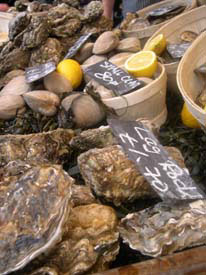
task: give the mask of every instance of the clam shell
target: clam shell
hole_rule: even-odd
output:
[[[107,31],[100,35],[96,41],[93,48],[93,54],[104,54],[108,53],[113,50],[117,47],[119,43],[119,39],[117,35],[111,31]]]
[[[83,46],[78,52],[75,56],[74,59],[78,61],[81,64],[87,59],[91,56],[92,56],[92,54],[94,43],[90,42],[87,43],[83,45]]]
[[[70,92],[73,90],[72,86],[68,79],[66,78],[62,75],[57,72],[53,72],[51,73],[45,77],[44,78],[44,86],[46,89],[47,90],[54,93],[58,95],[62,95],[63,93]]]
[[[27,82],[26,84],[26,79],[24,75],[19,75],[21,76],[18,76],[9,81],[7,85],[1,90],[0,95],[0,96],[7,95],[22,95],[26,93],[30,90],[30,86]]]
[[[95,126],[95,125],[103,120],[105,116],[105,113],[102,107],[90,96],[86,94],[85,94],[78,97],[72,101],[71,109],[73,114],[73,120],[75,123],[76,127],[81,128],[87,128]]]
[[[192,31],[183,31],[185,32],[181,33],[180,37],[182,41],[187,42],[192,42],[197,38],[198,34]]]
[[[55,94],[51,92],[44,90],[35,90],[37,91],[32,91],[27,93],[23,95],[24,99],[29,107],[34,111],[42,114],[48,116],[54,116],[60,103],[60,101],[59,97]]]
[[[131,52],[135,53],[141,50],[141,46],[140,41],[137,37],[129,37],[127,38],[126,38],[120,41],[118,47],[116,49],[117,51],[122,52]]]
[[[62,107],[67,111],[71,108],[72,101],[77,97],[81,95],[83,93],[78,92],[74,92],[76,93],[73,93],[63,99],[61,103]]]
[[[6,120],[9,119],[14,118],[16,115],[18,110],[22,108],[24,105],[25,104],[23,99],[21,96],[17,95],[13,95],[9,94],[11,95],[5,95],[0,97],[0,119]]]
[[[61,166],[48,164],[43,164],[31,165],[27,163],[18,162],[11,162],[0,171],[4,175],[1,181],[0,191],[1,205],[0,244],[0,274],[7,274],[23,267],[33,259],[55,245],[62,238],[62,230],[65,220],[69,213],[70,208],[71,186],[74,181],[62,168]]]
[[[115,96],[115,95],[112,90],[110,90],[101,85],[97,82],[95,80],[91,80],[88,84],[88,86],[92,86],[95,92],[99,94],[102,99],[111,98]]]
[[[122,53],[119,53],[113,56],[109,59],[110,62],[119,67],[123,69],[124,69],[124,67],[125,61],[133,54],[130,52],[126,52]]]

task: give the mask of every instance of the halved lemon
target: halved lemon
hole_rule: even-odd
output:
[[[197,120],[190,112],[187,107],[186,103],[184,103],[182,108],[181,115],[181,119],[183,124],[188,127],[193,128],[201,128],[201,126],[199,122]]]
[[[156,71],[157,69],[158,63],[156,54],[152,51],[145,51],[143,50],[133,55],[126,60],[125,65],[125,69],[130,73],[136,77],[152,77]]]
[[[148,50],[153,51],[157,54],[155,55],[161,55],[164,50],[165,50],[167,43],[165,36],[162,34],[160,34],[158,35],[151,40],[146,46],[145,44],[144,50]]]

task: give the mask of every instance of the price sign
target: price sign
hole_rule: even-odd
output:
[[[89,38],[92,34],[93,33],[88,33],[88,34],[81,36],[69,50],[65,57],[63,58],[65,59],[72,58],[78,51]]]
[[[173,44],[167,45],[167,50],[169,54],[170,54],[172,58],[177,59],[181,58],[192,43],[188,42],[184,42],[186,43],[177,44]]]
[[[146,84],[144,82],[137,79],[133,77],[120,68],[108,61],[103,60],[93,65],[88,67],[84,72],[87,74],[96,81],[107,88],[115,92],[115,94],[119,95],[123,95],[135,89],[137,89],[142,87]]]
[[[39,65],[39,66],[30,67],[25,69],[25,72],[26,82],[29,83],[33,82],[42,78],[54,71],[56,70],[56,66],[54,62],[47,62],[47,63]]]
[[[118,139],[121,146],[130,159],[135,163],[142,174],[147,180],[159,196],[164,200],[187,200],[203,199],[206,197],[204,193],[196,184],[189,175],[186,169],[179,167],[175,160],[172,159],[152,133],[145,125],[140,122],[132,121],[122,121],[114,119],[111,119],[107,121],[110,125],[114,134]]]

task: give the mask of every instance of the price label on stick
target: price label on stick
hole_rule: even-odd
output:
[[[54,62],[47,62],[47,63],[39,65],[39,66],[30,67],[25,69],[25,72],[26,82],[29,83],[33,82],[42,78],[54,71],[56,70],[56,66]]]
[[[114,134],[118,139],[120,144],[130,160],[132,160],[157,194],[164,200],[186,200],[205,199],[206,195],[204,193],[188,174],[187,169],[183,169],[179,167],[175,160],[172,159],[150,130],[145,125],[140,122],[132,121],[122,121],[114,119],[111,119],[107,121],[111,127]]]
[[[113,91],[118,95],[123,95],[135,89],[137,89],[142,87],[146,84],[144,82],[137,79],[133,77],[120,68],[108,61],[104,60],[88,67],[84,72],[100,84]]]
[[[81,36],[69,50],[65,57],[64,58],[64,59],[68,59],[73,57],[83,45],[90,37],[92,34],[93,33],[88,33],[88,34]]]

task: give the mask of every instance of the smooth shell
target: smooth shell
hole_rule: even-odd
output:
[[[118,47],[116,49],[117,51],[122,52],[131,52],[135,53],[141,50],[141,46],[140,41],[137,37],[130,37],[126,38],[122,40],[120,40]]]
[[[62,107],[67,111],[70,109],[72,102],[75,98],[81,95],[83,93],[78,92],[74,92],[76,93],[73,93],[63,99],[61,103]]]
[[[10,119],[15,117],[19,109],[21,109],[24,105],[25,104],[23,99],[21,96],[17,95],[5,95],[0,97],[0,119],[1,119],[5,120]]]
[[[73,90],[72,86],[68,79],[66,78],[62,75],[57,72],[53,72],[51,73],[45,77],[44,78],[44,87],[49,91],[54,93],[58,95],[62,95],[63,93],[70,92]]]
[[[24,99],[29,107],[34,111],[42,114],[48,116],[54,116],[60,103],[60,101],[59,97],[55,94],[51,92],[43,90],[35,90],[37,91],[32,91],[27,93],[23,95]]]
[[[92,54],[94,43],[89,42],[85,44],[82,47],[77,53],[74,58],[76,60],[81,64],[82,63],[86,60],[91,56],[92,56]]]
[[[26,93],[30,90],[30,86],[27,82],[26,84],[26,79],[24,75],[19,75],[21,76],[18,76],[9,81],[9,83],[1,90],[0,95],[0,96],[5,95],[22,95]]]
[[[106,31],[108,32],[105,32],[101,35],[99,36],[94,45],[93,50],[93,54],[104,54],[108,53],[113,50],[117,47],[119,43],[119,39],[117,35],[111,31]]]

